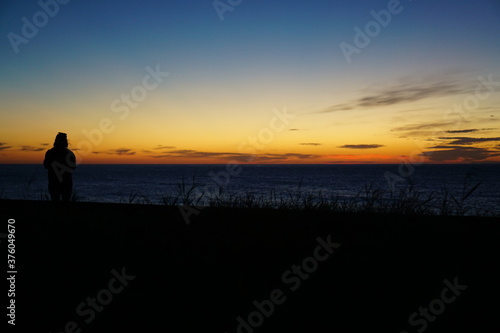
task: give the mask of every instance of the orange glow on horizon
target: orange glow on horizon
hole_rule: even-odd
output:
[[[410,161],[407,157],[396,154],[337,154],[321,155],[311,158],[299,158],[295,157],[274,159],[263,153],[255,155],[246,159],[239,157],[234,158],[228,157],[171,157],[153,158],[143,153],[128,155],[92,154],[83,157],[79,155],[78,151],[74,151],[77,158],[77,164],[224,164],[228,163],[235,164],[395,164],[408,163],[416,165],[420,163],[444,164],[471,163],[473,162],[462,158],[440,162],[430,160],[427,156]],[[5,151],[0,153],[0,164],[42,164],[46,150],[33,152],[27,151],[12,151],[7,155]],[[474,163],[500,163],[500,155],[480,162]]]

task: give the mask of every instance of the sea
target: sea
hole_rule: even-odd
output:
[[[144,203],[152,204],[183,203],[181,199],[186,197],[201,206],[208,205],[210,199],[219,198],[251,197],[266,200],[276,199],[291,200],[308,196],[314,200],[329,198],[333,200],[353,200],[361,203],[376,194],[385,201],[405,193],[413,193],[422,199],[432,196],[437,208],[446,196],[451,208],[465,207],[465,214],[500,216],[500,164],[433,164],[411,165],[384,164],[370,165],[278,165],[274,164],[229,166],[225,164],[191,165],[92,165],[80,164],[73,173],[74,200],[85,202]],[[47,171],[41,164],[0,164],[0,198],[36,200],[48,200]]]

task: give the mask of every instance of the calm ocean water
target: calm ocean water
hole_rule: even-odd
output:
[[[288,197],[289,193],[306,192],[328,196],[332,195],[342,199],[363,195],[366,186],[381,190],[388,195],[392,189],[386,177],[387,173],[401,177],[397,165],[242,165],[239,175],[228,176],[225,172],[227,165],[80,165],[74,172],[74,187],[79,201],[104,202],[129,202],[133,197],[136,203],[145,198],[155,204],[162,204],[162,197],[177,195],[182,178],[188,188],[194,179],[199,185],[195,192],[199,194],[204,191],[209,194],[221,193],[225,195],[250,193],[268,197],[273,189],[277,195]],[[482,183],[466,202],[469,206],[500,214],[500,164],[475,164],[473,165],[424,165],[416,166],[412,173],[402,181],[395,184],[396,192],[412,183],[415,190],[425,196],[433,192],[439,196],[445,190],[459,198],[462,194],[465,180],[468,179],[468,187]],[[47,196],[47,172],[42,165],[0,165],[0,198],[41,200]]]

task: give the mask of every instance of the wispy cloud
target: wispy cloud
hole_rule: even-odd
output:
[[[173,146],[168,146],[162,145],[158,145],[158,146],[153,148],[153,149],[158,150],[169,149],[173,149],[177,147]]]
[[[29,146],[30,145],[23,145],[20,150],[23,151],[32,151],[36,152],[45,150],[45,148]]]
[[[447,133],[451,133],[447,130],[445,130],[446,127],[450,128],[455,124],[451,122],[426,122],[414,124],[410,124],[396,127],[389,131],[394,132],[401,138],[420,137],[420,138],[424,137],[426,138],[435,137]]]
[[[321,143],[317,143],[311,142],[313,143],[299,143],[299,145],[303,145],[316,146],[322,145]]]
[[[148,156],[152,158],[191,158],[198,159],[213,158],[223,160],[227,160],[231,159],[243,162],[261,162],[282,161],[298,159],[313,159],[321,157],[321,155],[311,154],[288,153],[280,154],[256,154],[254,155],[242,153],[222,152],[206,152],[194,150],[185,150],[174,150],[164,154],[152,155]]]
[[[122,155],[134,155],[137,153],[131,150],[133,149],[121,148],[117,148],[119,149],[111,149],[109,150],[109,154]]]
[[[376,144],[349,144],[347,145],[339,146],[338,148],[358,149],[373,149],[377,148],[384,147],[384,145]]]
[[[286,153],[284,154],[265,154],[254,156],[252,160],[254,162],[266,162],[281,161],[300,160],[308,160],[315,159],[321,157],[321,155],[311,154]]]
[[[305,159],[316,158],[321,156],[322,155],[308,154],[289,153],[285,154],[281,154],[283,155],[276,154],[268,155],[269,156],[276,156],[281,158],[285,157],[286,158],[290,158]]]
[[[486,138],[482,138],[462,137],[441,137],[438,139],[447,140],[453,140],[448,144],[455,145],[471,145],[477,143],[487,142],[494,141],[500,141],[500,137]]]
[[[390,131],[398,133],[400,138],[419,137],[435,137],[440,135],[451,134],[478,133],[482,133],[490,131],[498,131],[498,128],[480,128],[458,129],[454,128],[456,124],[452,122],[442,122],[439,121],[435,122],[426,122],[395,127]],[[447,128],[451,128],[453,129],[445,129]]]
[[[455,124],[452,122],[424,122],[426,123],[411,124],[403,126],[393,128],[391,131],[399,132],[412,131],[428,130],[435,129],[440,129],[443,127],[449,126]]]
[[[357,109],[362,109],[408,103],[417,101],[433,97],[441,97],[466,93],[472,88],[461,80],[449,76],[444,78],[420,78],[404,79],[398,84],[379,89],[373,92],[367,93],[363,96],[345,103],[337,104],[327,107],[321,110],[312,113],[327,113]]]
[[[42,143],[39,145],[44,146],[49,146],[49,143]]]
[[[427,156],[430,162],[443,162],[460,161],[471,162],[478,161],[482,161],[488,158],[496,156],[500,156],[500,152],[491,150],[486,148],[472,147],[454,147],[450,149],[427,151],[422,153],[421,156]]]
[[[183,149],[185,150],[173,150],[166,153],[155,155],[149,155],[149,157],[156,158],[249,158],[252,156],[248,154],[244,154],[225,152],[206,152],[193,150],[189,150]]]
[[[500,137],[492,137],[488,138],[482,137],[477,138],[473,137],[451,137],[439,137],[437,141],[442,141],[436,145],[429,147],[427,151],[424,151],[421,155],[428,157],[429,161],[434,162],[444,162],[459,161],[467,162],[482,161],[491,157],[500,156],[500,153],[497,149],[482,145],[483,144],[493,142],[500,142]],[[453,130],[447,132],[458,133],[466,133],[477,132],[490,129],[469,129],[467,130]]]
[[[467,133],[476,132],[479,130],[477,129],[466,129],[462,130],[449,130],[445,132],[447,133],[454,134],[463,133]]]
[[[7,146],[7,143],[4,142],[0,142],[0,150],[6,150],[12,148],[12,146]]]

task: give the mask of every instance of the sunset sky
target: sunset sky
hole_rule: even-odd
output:
[[[84,1],[52,0],[32,1],[23,0],[0,4],[0,30],[2,38],[0,53],[0,163],[40,163],[59,131],[67,133],[78,163],[223,163],[233,160],[248,163],[400,163],[405,160],[439,163],[500,161],[500,2],[496,0],[412,0],[393,1],[314,0],[308,1],[206,0]]]

